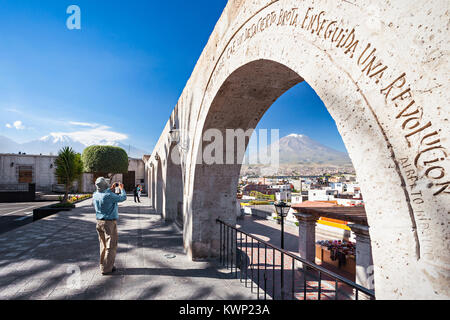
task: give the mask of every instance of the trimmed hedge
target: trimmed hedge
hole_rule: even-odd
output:
[[[128,156],[125,150],[119,147],[113,146],[90,146],[85,148],[82,155],[82,159],[84,167],[84,171],[90,173],[116,174],[117,173],[128,173]]]

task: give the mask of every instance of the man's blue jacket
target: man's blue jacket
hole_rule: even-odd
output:
[[[118,203],[125,201],[127,197],[124,189],[123,188],[120,195],[115,194],[109,189],[101,192],[100,191],[96,191],[93,196],[93,204],[96,211],[96,216],[97,220],[118,220]]]

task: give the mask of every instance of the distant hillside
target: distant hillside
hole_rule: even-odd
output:
[[[291,134],[282,138],[278,141],[279,147],[279,158],[280,164],[277,168],[269,165],[256,164],[243,164],[241,170],[241,175],[254,175],[258,176],[271,175],[316,175],[331,172],[341,171],[342,172],[353,172],[354,170],[351,160],[347,153],[341,152],[325,146],[305,135],[297,134]]]
[[[308,164],[312,163],[321,164],[329,164],[338,165],[351,164],[351,161],[347,153],[341,152],[325,146],[305,135],[297,134],[291,134],[284,137],[279,140],[280,156],[280,163],[301,164]]]
[[[87,145],[78,142],[67,136],[57,135],[59,136],[48,135],[36,140],[20,144],[4,136],[0,136],[0,153],[16,153],[20,152],[30,154],[41,154],[46,155],[51,154],[56,155],[61,148],[66,146],[70,146],[77,152],[81,153]],[[120,143],[108,141],[99,142],[100,145],[112,145],[121,147],[127,152],[129,157],[136,158],[141,158],[145,154],[149,153],[138,148]]]
[[[291,134],[282,138],[278,141],[279,149],[279,158],[280,164],[301,164],[310,165],[319,164],[342,165],[352,165],[351,161],[347,153],[341,152],[325,146],[305,135],[297,134]],[[267,148],[271,149],[272,145]]]
[[[19,144],[12,140],[4,136],[0,136],[0,152],[6,153],[7,152],[11,152],[11,150],[17,150],[20,148],[20,144]],[[14,151],[16,152],[18,151]]]

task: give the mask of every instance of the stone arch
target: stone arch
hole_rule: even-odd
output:
[[[255,128],[260,119],[265,112],[279,96],[296,84],[302,81],[301,77],[295,72],[279,63],[268,60],[258,60],[240,67],[228,77],[219,90],[210,107],[208,115],[203,123],[202,136],[208,129],[217,129],[225,138],[227,129],[240,129],[244,131]],[[194,232],[196,238],[208,240],[205,242],[192,242],[191,255],[197,258],[206,258],[217,251],[218,245],[218,229],[214,219],[218,218],[232,224],[236,223],[236,188],[241,167],[242,159],[237,159],[237,152],[234,152],[234,164],[206,164],[200,159],[196,159],[195,174],[193,181],[193,196],[191,204],[191,209],[199,226],[211,226],[211,229],[201,228]],[[220,158],[226,159],[226,148]],[[203,153],[201,149],[198,156],[203,157]],[[248,144],[247,138],[244,145]]]
[[[205,166],[199,160],[204,132],[213,125],[225,130],[227,124],[253,127],[278,94],[289,88],[289,81],[307,81],[324,103],[335,122],[355,167],[365,199],[372,242],[377,298],[443,298],[449,296],[448,213],[449,197],[448,118],[441,116],[448,100],[445,52],[448,17],[441,10],[449,4],[439,0],[413,5],[406,1],[400,6],[387,1],[375,4],[364,0],[356,5],[346,1],[316,1],[312,3],[289,0],[257,1],[229,1],[177,104],[179,112],[183,114],[181,126],[189,133],[190,147],[186,157],[186,178],[184,198],[185,212],[184,241],[186,249],[193,258],[204,258],[216,254],[218,235],[215,222],[217,216],[232,223],[234,191],[227,186],[233,185],[239,171],[237,166]],[[253,121],[244,107],[239,109],[234,106],[245,105],[256,113]],[[258,104],[258,96],[252,92],[267,96],[264,103]],[[283,80],[276,75],[290,69]],[[232,111],[244,114],[239,119],[233,117]],[[169,130],[168,124],[161,135],[166,136]],[[217,187],[221,196],[211,195]],[[161,141],[154,150],[161,150],[163,146]],[[253,102],[259,106],[252,110]]]

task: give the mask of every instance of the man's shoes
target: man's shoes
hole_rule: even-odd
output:
[[[116,268],[114,265],[111,271],[112,272],[102,272],[102,275],[110,275],[114,273],[114,272],[118,270]]]

